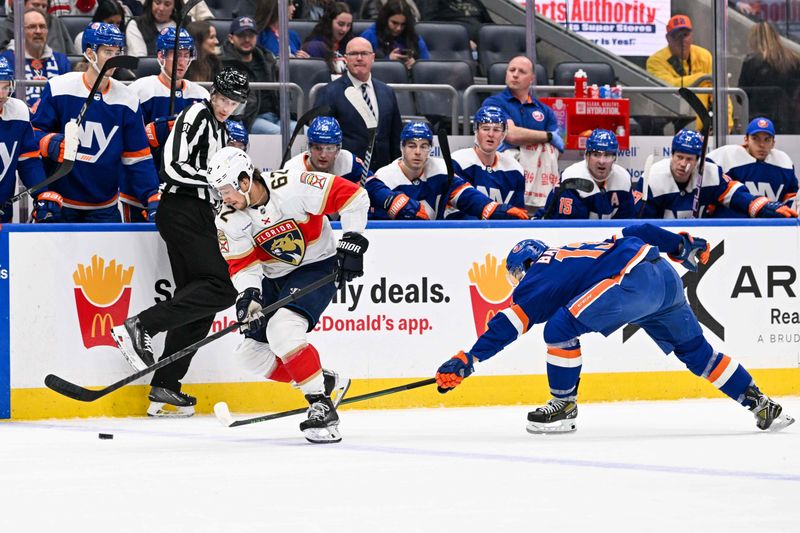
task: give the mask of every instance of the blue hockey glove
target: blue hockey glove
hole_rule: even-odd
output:
[[[41,155],[59,163],[63,162],[64,158],[64,135],[59,133],[50,133],[40,138],[39,145]]]
[[[526,210],[522,208],[512,206],[508,204],[503,204],[496,202],[492,202],[484,207],[482,214],[482,219],[501,220],[516,219],[529,220],[530,218]]]
[[[559,134],[557,130],[549,132],[551,136],[549,143],[561,153],[563,153],[565,148],[564,140]]]
[[[246,289],[238,295],[235,305],[237,320],[241,325],[239,331],[247,337],[266,327],[267,321],[262,312],[261,291],[257,288],[246,288]]]
[[[439,393],[443,394],[456,387],[466,378],[474,372],[473,362],[475,358],[468,352],[460,351],[438,368],[436,375],[437,389]]]
[[[156,214],[160,201],[161,193],[157,193],[148,198],[148,202],[146,210],[146,218],[148,222],[156,222]]]
[[[384,204],[384,208],[390,218],[402,220],[413,220],[417,219],[424,220],[429,220],[428,215],[421,203],[412,199],[403,193],[399,193],[395,195],[388,197]]]
[[[689,234],[681,231],[680,236],[682,240],[675,254],[668,254],[673,261],[679,262],[688,270],[694,272],[698,270],[698,262],[705,265],[708,261],[710,253],[710,246],[706,240],[698,237],[693,237]]]
[[[335,282],[337,287],[341,287],[344,282],[349,282],[358,277],[363,276],[363,256],[368,248],[369,242],[363,235],[353,232],[346,232],[337,245],[337,274]]]
[[[35,223],[53,223],[60,222],[61,218],[61,210],[63,199],[59,193],[52,191],[47,191],[39,194],[35,203],[32,215]]]
[[[748,210],[751,217],[766,218],[798,218],[798,213],[782,203],[775,201],[769,201],[767,197],[758,197],[749,204]]]
[[[153,122],[148,123],[145,127],[148,141],[152,148],[156,148],[162,146],[166,141],[174,125],[176,115],[169,116],[156,118]]]

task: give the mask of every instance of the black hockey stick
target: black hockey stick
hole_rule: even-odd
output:
[[[215,414],[220,422],[227,427],[234,427],[258,423],[305,413],[307,412],[308,407],[302,408],[250,418],[237,420],[233,419],[226,402],[220,402],[214,405]],[[348,398],[343,399],[340,405],[354,403],[409,390],[437,383],[435,378],[429,378],[427,379],[403,385]]]
[[[448,192],[451,186],[454,176],[454,171],[448,137],[446,130],[440,129],[437,134],[437,137],[439,144],[442,157],[445,163],[448,181]]]
[[[367,135],[368,139],[367,146],[367,150],[364,156],[362,174],[360,182],[363,187],[368,175],[376,139],[378,122],[377,119],[366,103],[361,93],[354,86],[348,86],[344,92],[345,96],[361,117],[367,129]]]
[[[100,390],[92,390],[73,384],[53,374],[46,375],[45,383],[47,387],[60,394],[79,401],[92,402],[144,376],[157,370],[238,329],[240,325],[237,321],[227,327],[167,357],[161,359],[155,364],[135,373]],[[262,312],[266,315],[335,280],[336,273],[332,273],[314,282],[290,295],[275,302],[263,308]]]
[[[106,72],[113,68],[124,68],[135,70],[138,64],[138,58],[130,56],[115,56],[108,59],[101,68],[95,81],[77,117],[66,124],[64,131],[64,160],[50,177],[35,185],[8,199],[2,207],[12,204],[26,197],[32,197],[36,193],[71,172],[77,155],[79,127],[83,120],[89,107],[98,91]],[[4,209],[0,208],[0,216]]]
[[[291,156],[291,150],[294,144],[296,138],[302,129],[310,124],[316,117],[327,114],[330,110],[329,106],[325,104],[312,108],[299,117],[295,128],[285,149],[280,163],[279,168],[283,168]]]
[[[594,184],[591,180],[584,178],[573,178],[561,183],[554,189],[553,199],[546,207],[546,211],[542,218],[543,220],[551,218],[559,202],[564,191],[569,190],[578,190],[587,193],[591,192],[594,188]]]
[[[176,22],[175,35],[175,42],[173,48],[173,61],[170,78],[169,116],[174,114],[177,67],[178,63],[180,32],[189,13],[201,0],[188,0],[179,14],[179,18]]]
[[[678,91],[680,96],[689,104],[701,122],[701,134],[703,138],[702,150],[699,159],[697,169],[698,177],[695,186],[692,208],[693,218],[700,218],[700,193],[702,185],[704,167],[707,149],[709,141],[709,135],[712,113],[703,104],[694,92],[682,86]]]
[[[655,155],[651,153],[646,159],[641,181],[642,185],[642,192],[639,200],[642,204],[637,214],[637,218],[641,219],[649,197],[649,177],[651,172],[651,168],[654,162]]]

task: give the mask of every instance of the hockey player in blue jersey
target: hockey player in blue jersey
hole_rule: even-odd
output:
[[[486,331],[467,352],[461,351],[439,368],[436,377],[440,392],[446,393],[474,372],[474,364],[491,358],[537,323],[544,323],[544,340],[547,345],[547,373],[552,399],[545,405],[529,413],[527,430],[532,433],[569,432],[576,430],[578,386],[582,363],[580,335],[595,331],[607,336],[627,324],[637,324],[652,338],[665,354],[672,352],[693,373],[706,379],[724,393],[754,413],[759,429],[779,430],[795,421],[783,412],[781,407],[762,393],[747,370],[726,354],[715,351],[705,338],[698,321],[685,298],[681,280],[675,269],[659,255],[665,253],[693,272],[699,263],[707,263],[710,245],[704,240],[685,234],[678,235],[648,223],[624,228],[621,238],[551,247],[538,240],[523,240],[511,249],[506,261],[510,281],[515,285],[510,306],[491,318]]]
[[[615,163],[619,146],[615,134],[605,129],[594,129],[587,139],[584,159],[566,168],[561,175],[561,185],[571,180],[592,180],[594,184],[593,190],[587,192],[577,189],[567,189],[557,188],[550,192],[544,206],[536,214],[536,218],[583,219],[628,219],[634,217],[634,202],[631,190],[631,176],[624,168]]]
[[[52,184],[51,189],[63,195],[62,221],[67,222],[121,222],[118,205],[120,177],[126,173],[134,196],[147,208],[148,218],[153,220],[158,203],[158,179],[145,133],[141,110],[137,96],[121,83],[111,78],[114,69],[109,69],[94,100],[88,107],[79,131],[79,145],[76,161],[70,173]],[[47,158],[51,167],[63,160],[65,123],[77,117],[103,65],[110,58],[123,52],[124,37],[117,27],[111,24],[97,22],[89,25],[83,33],[84,56],[90,64],[86,73],[72,72],[49,80],[32,120],[37,135],[42,156]]]
[[[25,187],[31,187],[44,180],[45,176],[39,152],[39,148],[30,123],[30,113],[26,103],[11,96],[15,91],[14,68],[5,57],[0,57],[0,207],[4,211],[0,219],[0,223],[7,223],[11,221],[13,212],[10,206],[3,206],[14,193],[17,171]],[[34,222],[59,222],[62,200],[58,193],[51,191],[44,191],[39,193],[34,204],[33,218]]]
[[[301,153],[288,160],[284,168],[323,172],[334,174],[356,183],[360,182],[363,172],[363,162],[351,152],[341,148],[343,133],[337,120],[329,116],[317,116],[310,124],[307,132],[308,150]]]
[[[473,121],[475,133],[475,142],[473,147],[459,150],[452,154],[455,172],[478,190],[493,200],[524,209],[525,178],[522,166],[509,152],[498,152],[498,148],[502,145],[508,127],[507,123],[508,117],[501,108],[494,106],[482,106],[475,114]],[[452,213],[448,218],[476,218],[460,212]]]
[[[703,141],[702,136],[696,131],[682,130],[673,137],[671,157],[654,163],[650,169],[649,175],[640,180],[636,186],[637,203],[635,208],[642,218],[692,218],[694,193],[699,177],[697,172],[698,160],[702,151]],[[722,169],[713,163],[706,161],[704,165],[699,201],[699,216],[710,215],[717,209],[723,207],[750,217],[769,218],[798,217],[797,213],[779,202],[774,202],[763,196],[753,196],[742,184],[723,173]],[[645,180],[649,191],[647,201],[643,200],[641,194]]]
[[[240,149],[246,152],[249,146],[249,134],[246,128],[242,122],[229,119],[225,121],[225,126],[228,133],[228,139],[227,146],[232,146]]]
[[[414,218],[423,219],[442,219],[457,209],[467,214],[483,220],[492,219],[529,219],[527,212],[521,208],[494,201],[479,191],[458,175],[448,176],[445,162],[439,158],[430,158],[433,135],[429,126],[423,122],[410,122],[401,131],[401,157],[376,172],[374,177],[366,182],[365,187],[370,195],[371,205],[371,218],[380,219],[406,218],[398,217],[412,202],[417,202],[425,212],[424,216],[420,213]],[[405,196],[395,196],[400,192]],[[389,190],[381,189],[385,185]]]
[[[798,180],[792,160],[784,151],[775,148],[775,129],[772,121],[765,117],[756,117],[750,122],[742,145],[725,145],[710,152],[707,156],[707,160],[717,164],[725,174],[743,184],[752,195],[765,197],[770,201],[777,201],[788,205],[795,200],[798,190]],[[725,207],[721,207],[713,214],[717,218],[742,218],[748,215]],[[793,210],[799,210],[796,203]]]

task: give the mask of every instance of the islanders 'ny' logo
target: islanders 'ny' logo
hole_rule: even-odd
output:
[[[306,244],[302,232],[294,220],[287,220],[261,230],[254,238],[256,244],[262,248],[270,257],[289,264],[296,266],[300,264],[304,256],[306,248]]]
[[[486,254],[483,264],[474,263],[468,273],[470,282],[469,289],[476,332],[479,337],[487,330],[488,323],[498,312],[510,306],[513,289],[507,278],[505,259],[500,262],[493,254]]]

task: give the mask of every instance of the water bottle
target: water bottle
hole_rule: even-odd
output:
[[[581,68],[575,72],[573,80],[574,82],[574,96],[577,98],[586,98],[587,82],[588,78],[586,73]]]

